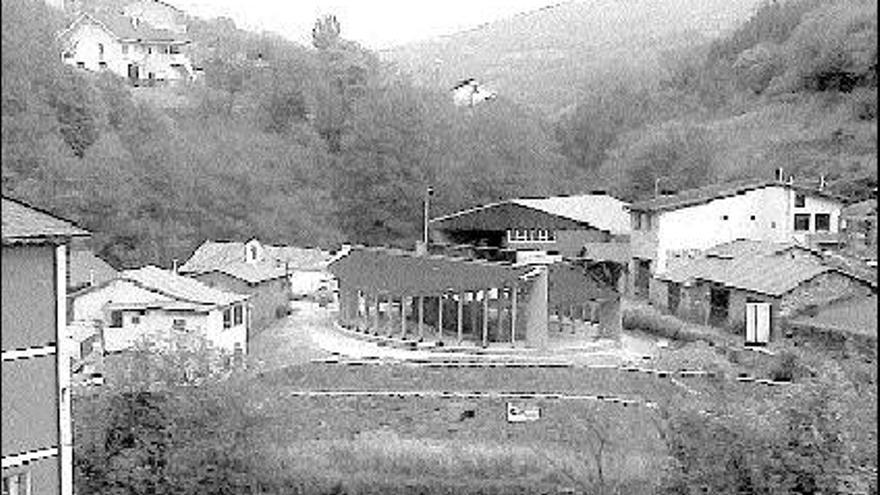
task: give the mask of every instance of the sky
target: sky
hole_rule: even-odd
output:
[[[190,14],[202,17],[226,16],[234,20],[237,26],[251,30],[275,32],[291,40],[306,44],[310,43],[312,26],[317,18],[329,13],[335,14],[340,23],[343,37],[357,42],[368,48],[378,50],[401,44],[451,33],[560,2],[549,0],[446,0],[442,1],[408,0],[170,0],[169,2]]]

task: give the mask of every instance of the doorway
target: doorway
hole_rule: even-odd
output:
[[[132,84],[136,85],[139,79],[139,67],[135,64],[132,63],[128,65],[128,78]]]
[[[727,323],[729,312],[730,290],[722,287],[712,287],[710,290],[710,300],[709,325],[714,326],[723,326]]]
[[[681,293],[681,287],[679,283],[670,282],[667,287],[667,305],[668,309],[671,314],[676,314],[680,303]]]

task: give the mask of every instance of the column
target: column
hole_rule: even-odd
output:
[[[488,291],[484,290],[482,291],[483,297],[483,301],[482,308],[483,312],[482,319],[482,346],[487,348],[488,342],[488,332],[489,304]]]
[[[511,323],[510,330],[511,332],[510,341],[512,345],[515,345],[516,333],[517,307],[517,300],[518,284],[514,284],[513,288],[511,290]]]
[[[457,318],[457,337],[459,345],[463,339],[463,309],[465,296],[465,292],[463,291],[458,293]]]
[[[400,306],[401,328],[401,338],[405,338],[406,334],[406,296],[401,294],[400,302],[401,300]]]
[[[437,323],[437,336],[438,342],[442,340],[443,332],[443,302],[444,296],[442,294],[437,297],[438,301],[438,305],[437,306],[438,310]]]
[[[380,296],[377,291],[374,296],[374,307],[373,318],[372,331],[377,333],[379,332],[380,318]]]
[[[424,300],[424,296],[420,295],[418,297],[418,306],[417,308],[418,316],[417,326],[419,339],[422,340],[424,336]]]
[[[499,288],[497,292],[498,296],[496,304],[497,308],[497,314],[496,329],[497,337],[500,341],[502,337],[503,333],[503,319],[506,303],[505,305],[506,293],[506,288]]]
[[[471,291],[472,298],[470,303],[471,313],[471,330],[473,335],[475,339],[477,338],[479,325],[478,316],[478,303],[479,305],[478,297],[479,291]]]
[[[526,320],[526,340],[530,346],[541,348],[546,346],[548,337],[547,332],[548,279],[547,269],[544,267],[541,274],[533,279],[528,290],[524,308]]]

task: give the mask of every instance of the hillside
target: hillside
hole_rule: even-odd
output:
[[[731,29],[748,18],[760,0],[594,0],[563,3],[481,26],[471,30],[425,41],[405,45],[380,52],[381,58],[397,63],[399,67],[413,76],[416,83],[443,89],[466,77],[475,77],[516,102],[536,107],[550,114],[568,106],[577,98],[579,89],[599,81],[604,77],[626,75],[636,78],[646,74],[655,74],[661,67],[664,53],[688,48]]]

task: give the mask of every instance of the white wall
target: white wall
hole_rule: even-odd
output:
[[[168,311],[160,309],[151,309],[142,314],[135,310],[124,310],[122,328],[110,328],[110,314],[104,307],[111,302],[120,303],[127,302],[133,304],[160,301],[171,301],[171,298],[143,289],[128,281],[115,279],[106,286],[85,293],[73,299],[74,319],[82,321],[99,320],[104,323],[104,349],[111,352],[130,348],[143,336],[160,335],[163,339],[167,337],[175,319],[185,319],[186,328],[204,334],[215,346],[233,352],[236,342],[240,344],[243,352],[247,352],[247,315],[243,314],[243,322],[228,329],[223,329],[223,307],[200,313],[192,311]],[[135,316],[141,319],[136,325],[132,320]]]
[[[123,53],[123,44],[105,30],[86,18],[78,24],[66,37],[63,47],[65,52],[71,52],[74,56],[63,59],[68,64],[76,66],[77,62],[83,62],[85,70],[100,71],[99,62],[106,61],[108,70],[122,77],[128,77],[128,67],[131,62],[139,66],[139,79],[147,80],[150,72],[154,73],[155,79],[177,80],[182,77],[179,71],[171,67],[171,64],[182,64],[191,75],[192,73],[191,63],[185,54],[163,54],[160,49],[163,45],[127,44],[128,48],[127,53]],[[99,43],[104,46],[104,57],[100,57]]]
[[[817,196],[807,196],[804,208],[794,208],[795,191],[779,185],[755,190],[738,195],[714,200],[704,204],[654,214],[652,220],[652,231],[633,231],[633,253],[652,252],[654,274],[666,271],[670,251],[697,249],[701,250],[739,238],[775,242],[806,241],[806,234],[816,233],[812,217],[817,213],[830,213],[830,233],[837,233],[842,204]],[[811,214],[811,230],[806,232],[794,232],[794,216],[797,212]]]

